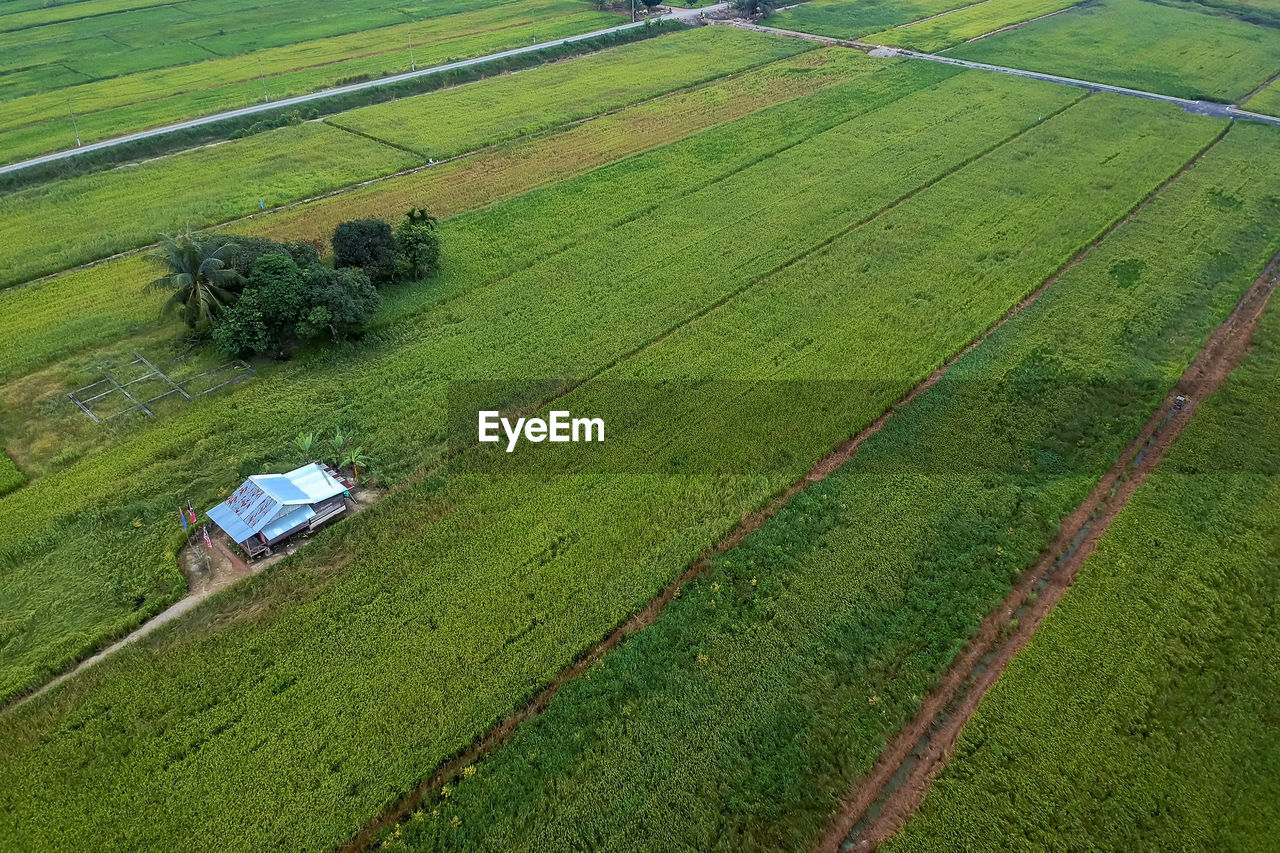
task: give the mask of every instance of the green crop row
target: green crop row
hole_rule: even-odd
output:
[[[655,622],[562,689],[545,712],[388,835],[384,849],[808,850],[849,790],[1018,575],[1036,560],[1064,517],[1102,475],[1279,244],[1272,228],[1280,177],[1262,165],[1280,146],[1276,132],[1239,126],[1133,219],[1117,229],[1028,308],[955,364],[936,386],[896,413],[841,470],[799,496],[741,545],[714,558],[712,572],[687,586]],[[1004,819],[1021,829],[1075,816],[1059,802],[1060,783],[1082,764],[1101,760],[1094,749],[1054,754],[1048,744],[1088,744],[1078,730],[1056,731],[1049,718],[1031,734],[1020,731],[1028,709],[1020,704],[1001,716],[1001,732],[1022,758],[1053,769],[1016,787],[1026,802],[1009,802],[1010,774],[995,745],[981,776],[970,782],[962,769],[922,834],[934,849],[1085,849],[1112,839],[1121,850],[1143,847],[1119,834],[1064,838],[972,833],[970,828]],[[1078,640],[1097,629],[1107,609],[1093,608],[1070,639],[1040,656],[1052,672],[1036,672],[1050,708],[1093,726],[1093,717],[1076,699],[1081,667],[1095,660],[1097,647]],[[1143,630],[1111,633],[1119,665]],[[1260,406],[1271,433],[1277,428],[1273,407]],[[1256,441],[1251,456],[1264,457],[1275,444]],[[1106,696],[1106,673],[1098,673],[1098,694]],[[1111,718],[1096,721],[1110,735]]]
[[[1244,103],[1243,108],[1251,111],[1280,117],[1280,86],[1273,82]]]
[[[953,50],[957,57],[1080,78],[1188,98],[1235,102],[1280,70],[1280,30],[1251,25],[1244,22],[1138,0],[1101,0],[1097,3]],[[891,41],[916,46],[908,37]]]
[[[886,849],[893,851],[1023,849],[1127,850],[1180,849],[1272,850],[1280,820],[1280,747],[1275,739],[1280,678],[1280,575],[1275,571],[1280,544],[1280,472],[1274,450],[1280,440],[1280,384],[1280,312],[1273,303],[1264,318],[1255,347],[1216,395],[1206,400],[1168,455],[1117,518],[1067,594],[998,681],[960,737],[954,756],[916,816]]]
[[[991,33],[1002,28],[1065,9],[1082,1],[1074,0],[989,0],[986,2],[967,6],[931,19],[893,29],[866,37],[865,41],[876,44],[896,45],[927,52],[936,52]]]
[[[141,164],[44,184],[3,196],[0,203],[0,288],[154,242],[158,235],[189,226],[199,228],[250,214],[262,203],[275,206],[419,165],[420,157],[319,122],[310,122]],[[93,228],[83,227],[87,211],[93,211]],[[48,235],[57,234],[61,238],[51,246]]]
[[[530,227],[482,232],[496,246],[455,236],[454,285],[457,295],[386,331],[385,348],[311,365],[311,376],[281,372],[17,492],[5,510],[25,539],[43,540],[40,502],[97,492],[119,476],[150,494],[168,476],[215,490],[233,481],[232,459],[255,465],[279,449],[270,442],[339,409],[398,474],[441,451],[451,408],[468,422],[469,389],[499,406],[577,387],[557,404],[606,418],[615,439],[584,453],[465,453],[436,475],[414,480],[269,575],[249,582],[165,637],[164,655],[132,647],[1,721],[0,819],[39,846],[83,836],[85,826],[122,847],[224,844],[316,847],[335,843],[426,771],[509,710],[684,567],[690,558],[963,345],[1125,212],[1215,134],[1217,125],[1126,99],[1093,98],[1068,109],[1075,92],[986,74],[957,75],[927,88],[942,72],[914,62],[886,67],[845,90],[843,110],[815,95],[808,106],[829,128],[717,178],[691,156],[741,158],[736,139],[712,131],[686,144],[690,190],[606,227],[609,240],[567,241],[541,229],[580,228],[654,195],[641,157],[603,177],[593,175],[468,218]]]
[[[32,93],[63,88],[58,77],[67,66],[91,79],[101,79],[267,49],[323,40],[378,28],[512,5],[518,0],[448,0],[410,8],[385,0],[332,2],[309,9],[307,15],[296,15],[296,5],[278,1],[265,3],[248,0],[185,0],[177,3],[133,4],[133,8],[111,10],[106,4],[88,3],[52,6],[38,13],[0,14],[0,93],[6,89],[10,77],[20,77]],[[53,20],[60,15],[71,20]]]
[[[585,58],[542,66],[527,72],[354,111],[330,120],[330,124],[357,131],[351,134],[320,123],[308,123],[151,161],[132,167],[75,177],[7,194],[0,203],[0,287],[153,242],[158,234],[183,225],[205,227],[257,212],[260,202],[273,207],[421,164],[430,156],[440,159],[582,118],[801,52],[806,46],[794,40],[723,28],[705,28],[632,44]],[[86,209],[101,210],[95,229],[78,229]],[[68,235],[54,247],[47,247],[46,233]],[[368,136],[381,137],[396,147],[383,146]]]
[[[941,14],[971,4],[974,0],[916,0],[906,3],[895,0],[810,0],[769,17],[769,25],[789,30],[813,33],[839,38],[856,38],[867,34]]]
[[[58,92],[30,95],[0,104],[0,144],[8,161],[74,145],[72,121],[68,114],[68,97],[76,115],[76,128],[82,141],[94,141],[145,128],[262,102],[264,90],[273,100],[318,90],[349,80],[377,77],[409,70],[411,57],[421,67],[493,52],[615,25],[618,16],[589,10],[580,0],[530,0],[521,3],[310,42],[89,83]]]
[[[393,221],[409,208],[426,206],[439,216],[450,216],[590,171],[603,165],[836,85],[855,85],[867,67],[845,52],[828,50],[794,57],[690,92],[676,93],[540,138],[397,178],[279,213],[255,218],[234,227],[240,233],[324,243],[340,221],[371,216]],[[153,294],[143,294],[139,286],[154,277],[154,269],[138,257],[114,260],[27,286],[0,291],[0,337],[15,343],[0,350],[0,378],[10,378],[55,359],[111,340],[154,321],[159,302]],[[782,139],[792,138],[790,131],[763,117],[755,121],[772,129]],[[793,120],[808,126],[807,112],[793,108]],[[665,176],[653,186],[681,186],[681,182]]]

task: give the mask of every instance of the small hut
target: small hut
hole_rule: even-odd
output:
[[[311,463],[288,473],[250,476],[227,500],[208,510],[207,516],[251,557],[257,557],[270,552],[272,546],[300,532],[312,532],[345,511],[349,486],[329,467],[320,463]]]

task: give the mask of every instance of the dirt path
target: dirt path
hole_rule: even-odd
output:
[[[738,526],[696,558],[686,570],[667,585],[641,609],[557,675],[525,705],[481,735],[470,746],[440,766],[396,804],[373,819],[337,849],[346,853],[364,850],[384,831],[409,816],[430,795],[469,764],[474,764],[507,741],[525,721],[542,713],[566,682],[579,676],[630,636],[653,624],[686,584],[709,569],[711,558],[738,545],[775,515],[797,494],[825,479],[850,460],[869,437],[880,431],[894,414],[934,386],[956,362],[1033,303],[1069,269],[1081,261],[1114,230],[1129,220],[1171,183],[1191,167],[1226,134],[1226,128],[1174,174],[1135,205],[1125,216],[1114,222],[999,319],[888,408],[881,415],[812,466],[808,472],[770,500],[765,507],[744,516]]]
[[[922,802],[931,784],[945,766],[958,737],[988,691],[1068,588],[1111,524],[1189,422],[1201,401],[1219,388],[1249,350],[1257,325],[1280,276],[1280,258],[1277,254],[1210,339],[1142,429],[1082,504],[1063,520],[1057,537],[995,610],[982,623],[979,630],[923,704],[915,718],[888,745],[877,762],[847,797],[841,810],[815,846],[817,851],[872,850],[899,830]]]
[[[179,555],[189,594],[146,621],[123,637],[44,684],[36,690],[13,701],[5,707],[6,711],[20,706],[45,693],[101,661],[183,615],[217,592],[250,575],[259,572],[283,555],[272,557],[249,566],[218,538],[214,538],[215,549],[207,550],[199,536],[194,536]]]

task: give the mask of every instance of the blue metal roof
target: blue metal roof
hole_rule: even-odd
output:
[[[241,543],[258,533],[263,533],[270,540],[314,515],[309,505],[321,502],[346,491],[346,487],[332,476],[318,463],[311,463],[286,474],[255,475],[246,480],[227,500],[208,510],[207,515],[237,543]],[[306,512],[297,516],[299,506]]]

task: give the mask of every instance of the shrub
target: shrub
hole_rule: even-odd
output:
[[[394,234],[396,251],[396,277],[401,280],[417,280],[435,275],[439,268],[440,242],[436,219],[423,209],[411,209],[397,227]]]
[[[383,221],[363,219],[340,223],[335,230],[332,239],[336,267],[357,267],[363,270],[373,283],[378,284],[389,282],[395,273],[396,242],[390,225]]]

